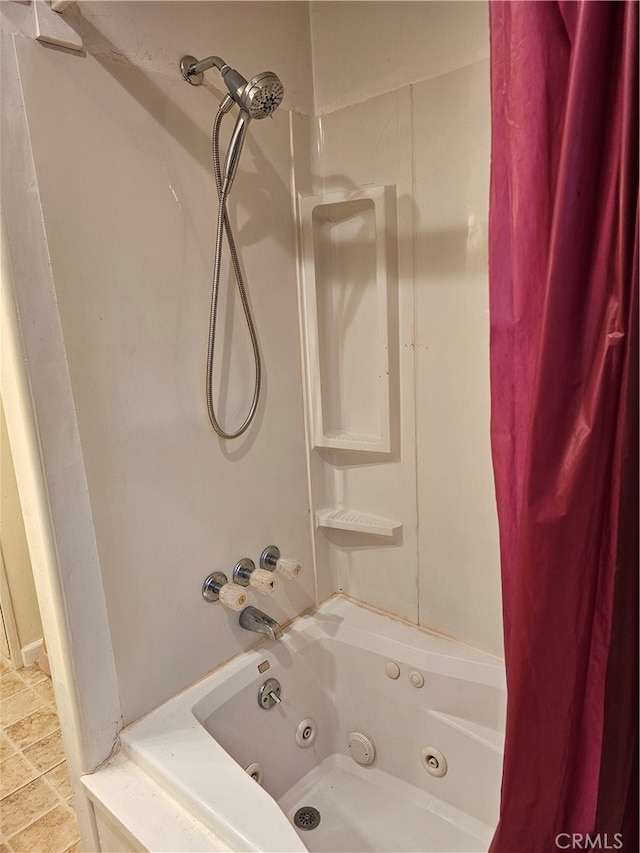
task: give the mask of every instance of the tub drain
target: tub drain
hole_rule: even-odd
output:
[[[299,809],[295,814],[294,819],[294,823],[296,827],[302,830],[311,830],[316,828],[320,822],[321,817],[318,810],[311,806],[306,806]]]

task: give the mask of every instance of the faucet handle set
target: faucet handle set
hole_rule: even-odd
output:
[[[260,568],[256,567],[254,562],[248,558],[241,559],[233,569],[232,582],[228,582],[226,575],[221,572],[214,572],[205,579],[202,589],[203,598],[209,602],[219,601],[228,608],[237,611],[242,609],[247,604],[247,594],[243,589],[250,586],[261,594],[271,593],[277,585],[278,576],[287,579],[297,578],[302,572],[303,564],[295,558],[281,554],[277,546],[270,546],[262,552],[260,559]]]

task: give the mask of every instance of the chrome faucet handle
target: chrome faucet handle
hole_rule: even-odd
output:
[[[250,558],[243,558],[235,566],[233,572],[233,582],[243,587],[250,586],[258,592],[262,594],[268,594],[272,592],[277,584],[277,577],[272,573],[262,568],[258,569]]]

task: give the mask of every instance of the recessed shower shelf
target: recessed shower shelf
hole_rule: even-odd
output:
[[[339,507],[332,507],[317,511],[316,518],[319,527],[332,528],[387,537],[394,537],[402,528],[402,523],[393,520]]]
[[[392,236],[395,217],[395,186],[379,186],[300,198],[302,228],[303,310],[309,384],[312,446],[378,453],[390,453],[389,348],[396,330],[389,326],[389,302],[393,291],[396,247]]]

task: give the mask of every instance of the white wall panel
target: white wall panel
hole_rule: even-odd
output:
[[[242,440],[223,445],[210,429],[204,401],[204,372],[217,201],[209,164],[211,123],[219,101],[217,92],[125,63],[56,51],[18,36],[20,72],[83,451],[125,722],[135,718],[258,639],[238,626],[236,615],[201,600],[200,587],[210,570],[230,571],[241,556],[257,559],[265,545],[276,544],[307,562],[307,571],[298,582],[282,586],[264,607],[282,622],[312,605],[314,585],[309,537],[290,175],[289,114],[283,109],[270,121],[252,123],[230,206],[246,274],[264,361],[264,390],[255,425]],[[221,415],[228,424],[239,421],[250,400],[253,365],[236,297],[220,305]]]

